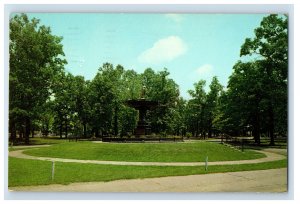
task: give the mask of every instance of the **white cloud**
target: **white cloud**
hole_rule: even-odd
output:
[[[173,60],[178,57],[186,53],[187,49],[187,47],[183,40],[180,37],[176,36],[169,36],[169,37],[161,39],[154,43],[152,47],[144,51],[138,58],[140,62],[147,63],[156,64],[164,62],[168,62]]]
[[[202,76],[204,75],[206,76],[212,74],[213,68],[214,67],[210,64],[205,64],[201,66],[195,70],[195,72],[198,76]]]
[[[183,16],[179,14],[166,14],[165,16],[169,19],[170,19],[176,23],[178,23],[182,22],[183,18]]]

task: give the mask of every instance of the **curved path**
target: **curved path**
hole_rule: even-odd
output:
[[[115,161],[110,161],[88,160],[83,160],[73,159],[59,158],[43,157],[33,156],[27,155],[22,152],[26,150],[27,149],[21,149],[23,150],[18,150],[9,152],[9,156],[17,158],[48,161],[63,162],[83,163],[98,164],[122,165],[147,166],[204,166],[206,162],[137,162]],[[242,164],[246,164],[261,163],[265,162],[281,160],[287,157],[285,157],[285,156],[271,151],[263,150],[265,151],[261,151],[255,150],[258,152],[262,153],[266,155],[266,157],[257,159],[249,160],[226,161],[224,161],[208,162],[208,165],[225,165]]]

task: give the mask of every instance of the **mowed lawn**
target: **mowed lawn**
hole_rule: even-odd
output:
[[[18,186],[43,185],[52,184],[67,184],[75,182],[109,181],[115,180],[126,179],[149,178],[171,176],[179,176],[201,174],[224,172],[229,172],[268,169],[282,168],[287,167],[287,159],[277,161],[254,164],[228,165],[217,165],[209,166],[206,171],[204,166],[131,166],[109,165],[71,163],[55,162],[55,171],[54,180],[51,179],[52,175],[51,171],[52,169],[52,162],[48,161],[32,160],[15,158],[9,157],[9,177],[8,182],[9,187]]]
[[[218,143],[208,142],[182,143],[94,143],[85,141],[87,142],[69,142],[53,145],[53,146],[27,150],[23,153],[30,155],[44,157],[65,158],[87,160],[119,161],[129,161],[152,162],[197,162],[204,161],[207,156],[209,161],[222,161],[245,160],[255,159],[265,157],[265,155],[251,150],[245,150],[244,152]]]

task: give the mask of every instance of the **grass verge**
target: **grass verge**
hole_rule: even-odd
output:
[[[208,167],[208,171],[205,171],[205,167],[183,167],[153,166],[128,166],[106,165],[71,163],[56,162],[55,167],[55,177],[53,181],[51,179],[52,162],[47,161],[31,160],[15,158],[9,157],[9,187],[18,186],[43,185],[52,184],[67,184],[75,182],[109,181],[115,180],[126,179],[149,178],[157,177],[190,175],[201,174],[225,172],[247,171],[252,170],[259,170],[281,168],[287,167],[287,159],[276,161],[254,164],[228,165],[216,165]]]

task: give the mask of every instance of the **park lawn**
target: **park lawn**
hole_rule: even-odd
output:
[[[16,148],[14,147],[9,147],[8,150],[9,152],[14,151],[20,150],[31,149],[32,147]]]
[[[68,142],[68,139],[61,139],[58,137],[43,137],[41,138],[37,137],[35,138],[30,138],[30,144],[33,145],[39,145],[50,144],[48,145],[53,144],[59,144]]]
[[[10,147],[19,146],[30,146],[39,145],[43,145],[48,144],[46,145],[56,144],[65,143],[69,141],[68,139],[64,138],[60,139],[60,138],[56,136],[54,137],[38,137],[30,138],[29,144],[28,145],[24,143],[24,141],[18,143],[18,142],[13,144],[10,142],[9,141],[9,145]]]
[[[204,166],[180,166],[176,167],[172,166],[132,166],[110,165],[85,164],[77,163],[71,163],[55,162],[55,174],[53,182],[51,176],[52,162],[48,161],[31,160],[9,157],[9,187],[18,186],[40,185],[57,184],[67,184],[75,182],[109,181],[124,179],[152,178],[156,177],[177,176],[225,172],[230,172],[254,170],[259,170],[281,168],[287,167],[287,159],[276,161],[254,164],[226,165],[218,165],[208,166],[208,170],[206,172]]]
[[[65,158],[73,159],[90,160],[117,161],[130,161],[153,162],[197,162],[204,161],[207,155],[209,161],[222,161],[245,160],[255,159],[265,157],[265,155],[251,150],[246,150],[242,153],[240,150],[217,143],[206,142],[186,143],[103,143],[81,142],[67,142],[65,143],[57,144],[50,147],[37,148],[24,151],[25,154],[42,157]]]
[[[11,151],[22,150],[24,149],[35,148],[35,145],[52,145],[56,144],[67,143],[68,141],[68,139],[61,139],[58,137],[38,137],[34,138],[30,138],[30,143],[29,145],[21,144],[9,145],[9,149],[7,150]],[[21,148],[19,147],[22,146]]]

